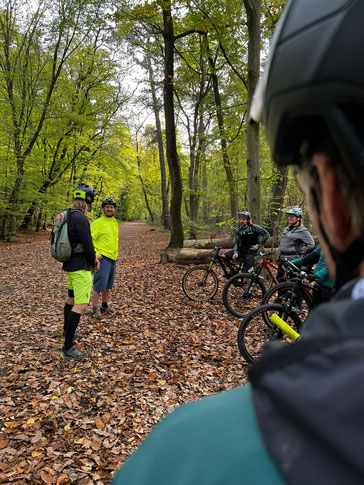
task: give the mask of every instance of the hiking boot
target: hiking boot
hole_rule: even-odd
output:
[[[103,317],[102,316],[99,309],[98,308],[95,312],[91,312],[91,318],[98,320],[102,320]]]
[[[88,338],[85,335],[76,333],[74,335],[74,340],[80,340]],[[65,341],[65,337],[63,333],[61,336],[61,342],[64,342]]]
[[[101,307],[100,310],[101,315],[107,314],[111,315],[115,313],[115,310],[111,307],[109,306],[105,308]]]
[[[87,354],[80,351],[75,347],[73,346],[67,351],[65,351],[63,347],[60,354],[60,359],[71,360],[82,360],[86,358],[87,358]]]

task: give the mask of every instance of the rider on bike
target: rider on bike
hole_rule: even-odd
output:
[[[243,273],[253,272],[256,254],[259,248],[265,244],[269,237],[269,233],[264,229],[258,225],[251,223],[251,214],[247,211],[243,211],[238,214],[240,227],[235,231],[234,246],[233,250],[228,251],[221,256],[228,260],[227,263],[229,264],[231,260],[242,259],[244,262],[242,270]]]
[[[300,268],[303,266],[310,267],[316,264],[313,273],[307,274],[307,280],[315,282],[312,292],[312,302],[314,307],[321,303],[329,301],[332,297],[335,290],[334,283],[329,274],[325,258],[320,245],[318,245],[313,251],[301,258],[291,261],[296,266]]]
[[[280,270],[286,260],[290,261],[297,258],[302,254],[303,250],[313,248],[315,244],[313,239],[310,233],[302,223],[302,215],[303,217],[302,209],[298,207],[294,207],[285,212],[288,216],[288,226],[284,228],[283,232],[280,239],[280,245],[278,255],[278,266]],[[282,281],[282,276],[280,272],[278,272],[277,279]]]

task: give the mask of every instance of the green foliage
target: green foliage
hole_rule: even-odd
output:
[[[118,203],[116,215],[121,220],[150,219],[151,213],[157,222],[162,214],[160,165],[155,125],[144,113],[152,115],[150,87],[145,82],[148,77],[146,55],[150,60],[154,70],[157,99],[163,101],[163,1],[126,0],[113,7],[111,3],[91,0],[59,2],[56,7],[41,3],[37,5],[29,0],[24,6],[5,4],[0,20],[0,114],[3,122],[0,129],[0,238],[10,238],[21,223],[34,224],[51,220],[59,210],[69,205],[73,188],[80,180],[93,185],[100,193],[91,218],[100,214],[100,200],[106,196],[114,196]],[[237,225],[230,213],[230,193],[223,162],[211,74],[215,73],[218,77],[229,160],[239,209],[247,209],[246,123],[247,38],[246,13],[242,2],[232,3],[225,0],[172,0],[176,41],[174,86],[178,153],[183,183],[183,221],[186,232],[200,232],[209,227],[230,231]],[[277,181],[278,174],[272,162],[267,142],[261,132],[262,221],[266,227],[275,218],[277,209],[272,204],[272,187]],[[265,58],[268,43],[285,1],[262,0],[262,51]],[[285,206],[299,205],[305,209],[302,195],[290,172],[284,202]],[[216,61],[213,70],[208,61],[209,52]],[[168,197],[172,193],[167,169]],[[132,75],[133,63],[138,66],[137,75]],[[198,213],[190,218],[194,202]],[[159,112],[163,127],[163,109]],[[141,123],[140,112],[146,118]]]

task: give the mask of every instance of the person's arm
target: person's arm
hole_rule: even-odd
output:
[[[317,283],[320,283],[320,281],[325,281],[328,277],[329,275],[327,267],[323,267],[319,271],[315,272],[317,271],[314,272],[316,277],[317,277]]]
[[[90,227],[91,231],[91,235],[93,244],[96,254],[96,256],[99,261],[102,259],[102,255],[97,251],[97,241],[100,235],[100,228],[99,219],[95,219],[97,220],[93,221]]]
[[[307,248],[310,248],[315,246],[315,243],[309,231],[305,228],[305,230],[300,234],[302,242],[306,245]]]
[[[318,253],[317,251],[317,247],[316,249],[307,255],[302,258],[302,265],[305,266],[311,266],[315,264],[319,261],[320,255],[319,251]]]
[[[259,242],[258,241],[258,246],[259,248],[263,246],[267,241],[269,239],[270,235],[266,230],[258,225],[255,225],[255,231],[259,234],[257,235],[261,238]]]
[[[92,267],[96,267],[96,256],[92,240],[91,234],[90,225],[85,215],[79,218],[77,222],[77,230],[79,239],[83,247],[84,253],[88,263]]]
[[[233,251],[234,249],[234,254],[238,254],[239,237],[239,230],[236,230],[234,240],[234,246]]]

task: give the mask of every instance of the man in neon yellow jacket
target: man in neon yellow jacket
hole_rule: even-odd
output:
[[[111,291],[114,283],[116,268],[116,261],[118,254],[118,224],[114,216],[116,205],[116,201],[112,198],[105,198],[102,202],[103,215],[91,224],[91,234],[97,257],[100,262],[100,269],[94,276],[92,300],[92,316],[97,319],[101,319],[103,314],[114,312],[108,305]],[[102,303],[99,311],[98,304],[101,293]]]

